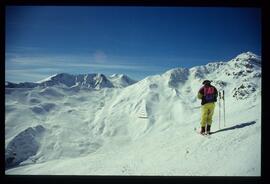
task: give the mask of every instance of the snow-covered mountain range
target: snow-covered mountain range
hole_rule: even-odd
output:
[[[136,81],[123,74],[115,74],[111,76],[107,77],[103,74],[85,74],[75,75],[64,73],[59,73],[61,74],[56,74],[40,81],[36,82],[32,82],[14,83],[6,81],[6,85],[5,83],[6,88],[25,88],[44,87],[55,86],[59,87],[74,88],[87,88],[96,89],[105,88],[120,87],[125,87],[132,84],[136,82]]]
[[[58,74],[36,83],[23,83],[17,84],[6,82],[5,111],[6,174],[45,174],[106,175],[182,175],[202,176],[207,175],[260,176],[261,160],[260,144],[261,138],[261,57],[247,51],[226,62],[215,62],[191,68],[174,68],[160,75],[149,76],[140,81],[135,81],[124,75],[115,75],[108,77],[102,74],[75,75],[65,74]],[[198,91],[205,79],[213,80],[212,84],[219,90],[225,90],[226,119],[224,125],[223,104],[216,103],[216,108],[213,119],[212,130],[213,134],[208,138],[194,132],[200,127],[200,102],[196,97]]]

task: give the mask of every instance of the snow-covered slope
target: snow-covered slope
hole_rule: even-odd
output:
[[[73,75],[65,73],[59,73],[61,74],[56,74],[35,83],[25,82],[17,84],[6,81],[6,85],[5,83],[6,88],[29,88],[40,87],[42,88],[51,86],[69,88],[87,88],[96,89],[107,88],[111,88],[115,87],[120,88],[128,86],[133,84],[137,81],[131,79],[127,76],[122,74],[116,74],[108,78],[103,74],[85,74]]]
[[[210,63],[204,66],[199,66],[188,69],[182,68],[176,68],[168,71],[161,75],[150,76],[124,88],[103,88],[102,76],[99,76],[100,82],[99,90],[92,90],[88,88],[82,88],[78,91],[71,88],[62,88],[57,85],[48,85],[42,88],[6,88],[6,117],[5,126],[6,158],[7,174],[35,174],[108,175],[183,175],[202,176],[207,175],[260,176],[261,146],[261,58],[249,52],[239,55],[235,58],[227,62]],[[219,107],[217,102],[212,127],[212,134],[210,138],[204,137],[198,134],[193,130],[200,128],[200,101],[196,99],[197,92],[205,78],[213,80],[213,84],[220,90],[225,90],[226,114],[226,122],[225,127],[222,115],[219,129]],[[113,75],[106,79],[115,86],[131,82],[123,75]],[[56,80],[68,86],[74,86],[73,76],[67,80],[61,80],[61,76]],[[87,80],[88,75],[77,75],[84,78],[85,83],[82,82],[76,85],[93,85]],[[49,83],[55,79],[52,77],[40,83]],[[74,81],[83,81],[77,77]]]

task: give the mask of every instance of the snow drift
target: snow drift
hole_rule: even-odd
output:
[[[225,176],[259,176],[260,172],[261,152],[260,153],[261,131],[261,58],[250,52],[239,54],[236,58],[226,62],[217,62],[191,68],[174,68],[161,75],[150,76],[137,82],[123,75],[115,75],[108,77],[101,74],[75,75],[65,74],[55,75],[37,83],[28,86],[6,82],[6,119],[5,123],[6,161],[15,153],[12,164],[7,164],[6,174],[36,174],[109,175],[152,175]],[[193,130],[200,128],[200,101],[196,99],[197,92],[204,79],[211,79],[218,90],[225,90],[226,116],[226,127],[222,121],[219,129],[219,108],[217,102],[212,127],[212,134],[210,138],[202,137]],[[42,134],[36,133],[31,133],[32,138],[20,138],[22,133],[30,127],[38,127],[42,127]],[[34,147],[13,146],[19,139],[26,140],[26,144]]]

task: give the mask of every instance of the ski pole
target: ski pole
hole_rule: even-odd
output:
[[[224,126],[225,128],[226,124],[225,121],[226,123],[225,118],[225,91],[223,89],[223,110],[224,122]]]
[[[220,120],[221,118],[220,119],[221,111],[221,103],[220,105],[221,98],[221,94],[219,90],[218,94],[219,98],[219,130],[220,128]]]

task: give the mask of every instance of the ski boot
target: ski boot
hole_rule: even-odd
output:
[[[201,129],[200,134],[205,135],[206,131],[205,133],[205,127],[201,127]]]
[[[208,135],[212,134],[210,133],[211,125],[207,125],[207,126],[206,134],[210,134]]]

